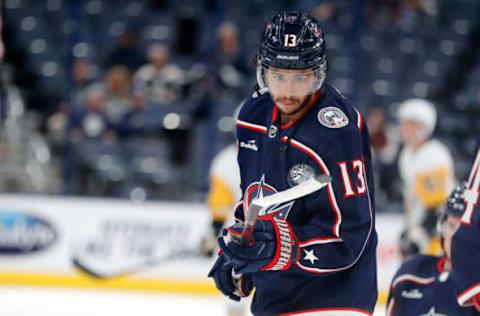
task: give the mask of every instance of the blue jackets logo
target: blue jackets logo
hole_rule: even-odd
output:
[[[320,110],[318,114],[318,119],[321,124],[326,127],[334,129],[341,128],[349,124],[348,118],[343,111],[338,108],[334,107],[327,107]]]
[[[57,238],[57,233],[52,225],[46,220],[33,215],[26,214],[13,211],[8,211],[0,210],[0,254],[26,254],[43,250],[54,244]]]

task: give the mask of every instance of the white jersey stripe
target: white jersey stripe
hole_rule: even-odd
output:
[[[425,278],[420,277],[410,274],[405,274],[396,278],[392,284],[392,288],[393,288],[398,284],[402,282],[413,282],[419,284],[425,285],[431,283],[435,281],[435,277]]]
[[[469,189],[471,186],[473,181],[474,175],[478,173],[480,162],[480,150],[479,150],[476,156],[476,158],[469,176],[468,185]]]
[[[479,294],[480,294],[480,283],[477,284],[469,288],[458,296],[457,299],[459,305],[463,306],[474,297]]]
[[[258,131],[264,133],[268,132],[267,131],[267,127],[251,123],[239,120],[237,120],[237,125],[238,125],[245,128]]]
[[[462,216],[462,223],[464,224],[471,225],[473,213],[474,209],[478,203],[480,190],[480,150],[479,150],[476,157],[475,162],[470,175],[469,180],[468,187],[464,194],[465,196],[466,207],[463,215]]]
[[[356,108],[355,110],[357,114],[357,126],[360,131],[362,130],[363,126],[363,119],[360,113]]]

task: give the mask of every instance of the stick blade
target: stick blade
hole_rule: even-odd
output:
[[[322,174],[311,178],[291,188],[281,192],[252,201],[252,205],[253,204],[261,208],[266,208],[270,206],[287,202],[291,201],[310,194],[321,189],[329,184],[332,180],[331,176],[325,175]]]

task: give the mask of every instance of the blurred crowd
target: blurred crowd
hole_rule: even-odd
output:
[[[116,43],[104,58],[91,58],[88,53],[70,55],[67,69],[71,74],[58,89],[60,97],[51,99],[40,114],[39,133],[45,137],[45,145],[51,153],[50,161],[58,170],[43,177],[59,177],[54,187],[29,190],[103,196],[119,196],[142,199],[150,198],[189,199],[202,198],[208,189],[207,170],[215,154],[233,141],[233,113],[243,99],[250,95],[255,84],[255,66],[253,62],[256,46],[248,44],[258,42],[261,25],[256,34],[243,29],[235,14],[258,16],[265,5],[258,1],[243,3],[236,10],[224,8],[223,14],[215,15],[222,6],[219,1],[207,1],[201,5],[214,17],[209,19],[211,34],[195,35],[202,21],[187,14],[175,21],[177,41],[142,40],[143,29],[127,25],[118,36]],[[370,104],[360,99],[358,105],[365,113],[370,128],[381,203],[401,200],[401,183],[392,179],[398,178],[397,161],[401,146],[391,104]],[[360,11],[367,26],[388,25],[407,29],[415,25],[427,26],[440,23],[442,16],[441,4],[434,0],[366,0]],[[353,24],[345,22],[345,9],[354,12],[354,5],[348,1],[295,1],[283,0],[275,4],[268,12],[294,8],[310,12],[326,26],[327,40],[330,26]],[[148,8],[155,12],[168,12],[175,7],[170,1],[149,1]],[[2,185],[5,191],[21,190],[19,185]],[[7,53],[6,63],[15,66],[16,59]],[[330,69],[335,72],[338,65],[332,61]],[[27,99],[26,112],[33,98]],[[195,41],[204,41],[206,45],[196,45]],[[39,163],[38,174],[45,170]],[[13,69],[11,77],[18,75]],[[17,80],[10,78],[12,86]]]

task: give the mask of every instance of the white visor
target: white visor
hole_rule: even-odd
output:
[[[274,95],[281,95],[287,97],[304,97],[314,93],[320,89],[325,79],[326,74],[323,68],[300,70],[295,70],[275,68],[267,68],[261,65],[257,66],[257,81],[262,92],[267,91]]]

